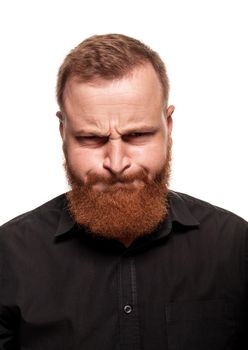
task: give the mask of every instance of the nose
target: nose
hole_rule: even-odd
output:
[[[123,141],[118,139],[119,140],[109,140],[108,144],[107,145],[106,152],[103,163],[103,167],[115,175],[119,175],[121,174],[130,167],[131,167],[131,160],[125,153],[125,145],[123,145]]]

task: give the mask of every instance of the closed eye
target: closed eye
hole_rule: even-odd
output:
[[[122,137],[124,141],[138,141],[139,139],[142,140],[146,139],[150,136],[154,134],[153,132],[133,132],[135,133],[126,134],[128,135],[123,135],[123,137]]]
[[[75,137],[78,143],[82,144],[83,145],[87,145],[102,144],[106,143],[108,139],[108,137],[103,137],[91,135],[87,135],[89,136],[77,136]]]
[[[140,137],[145,135],[148,133],[143,133],[135,132],[137,133],[132,133],[127,136],[131,137]]]

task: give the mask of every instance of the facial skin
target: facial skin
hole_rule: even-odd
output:
[[[67,174],[71,185],[87,186],[94,195],[109,198],[112,202],[113,196],[120,196],[119,199],[124,198],[136,198],[132,204],[136,207],[135,200],[140,201],[139,196],[150,183],[159,178],[160,186],[163,190],[160,196],[159,205],[163,207],[161,199],[167,185],[168,175],[169,151],[171,147],[172,115],[175,107],[171,106],[164,111],[161,87],[159,80],[153,68],[149,63],[134,69],[131,74],[121,79],[112,81],[100,80],[89,83],[82,83],[73,78],[67,82],[64,94],[65,116],[58,111],[57,115],[60,119],[60,129],[66,161]],[[136,230],[132,235],[132,225],[127,236],[122,234],[118,235],[118,224],[121,231],[128,231],[124,223],[117,224],[115,231],[111,237],[115,237],[128,246],[139,234]],[[100,222],[96,233],[107,237],[108,233],[101,229]],[[151,228],[162,219],[163,215],[161,210],[160,217],[156,218]],[[111,206],[106,210],[114,212],[113,203],[107,202],[105,204]],[[155,196],[150,188],[147,194],[149,198]],[[124,210],[122,214],[131,217],[135,207],[128,215]],[[92,226],[88,223],[89,230],[93,231]],[[102,225],[106,227],[107,217]],[[110,222],[109,230],[114,225]],[[115,217],[120,213],[116,211]],[[140,235],[147,233],[142,231]]]

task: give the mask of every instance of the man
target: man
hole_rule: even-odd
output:
[[[72,190],[2,226],[0,230],[0,349],[47,349],[72,349],[199,350],[248,349],[247,314],[248,224],[236,215],[184,194],[177,193],[168,189],[169,183],[172,137],[171,139],[173,106],[168,106],[169,85],[165,67],[158,54],[139,41],[122,34],[94,36],[82,42],[68,55],[59,70],[57,86],[57,97],[60,110],[58,115],[65,159],[65,170]]]

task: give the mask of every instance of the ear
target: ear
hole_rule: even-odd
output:
[[[166,113],[166,119],[168,131],[168,132],[170,136],[172,132],[173,122],[172,115],[175,109],[176,108],[172,105],[171,105],[167,108]]]
[[[61,112],[59,110],[56,114],[56,115],[59,119],[59,129],[62,140],[64,139],[64,119]]]

